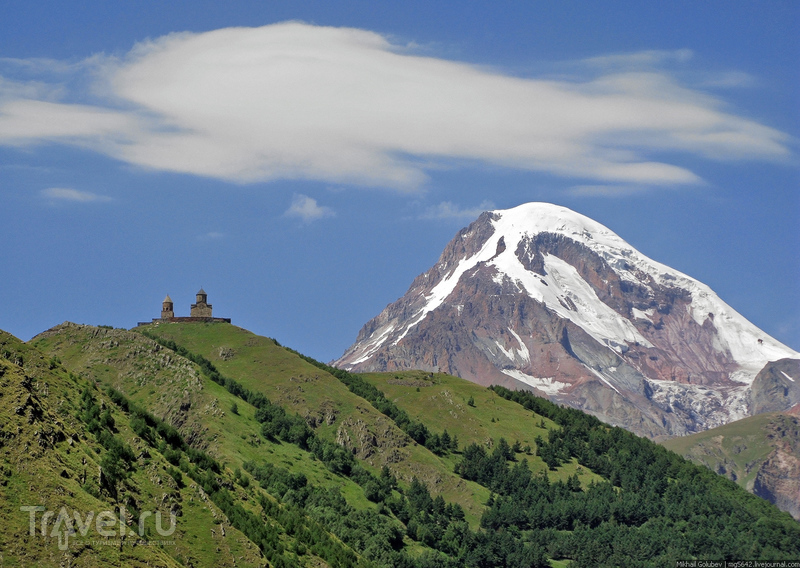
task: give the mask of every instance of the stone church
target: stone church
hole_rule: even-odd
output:
[[[207,303],[207,295],[202,286],[196,295],[196,303],[191,305],[190,313],[190,317],[208,318],[212,318],[212,306]]]
[[[176,317],[174,311],[174,303],[168,294],[162,302],[161,318],[153,318],[152,322],[140,322],[139,325],[149,325],[150,323],[167,322],[220,322],[231,323],[231,318],[217,318],[212,316],[212,305],[208,303],[207,294],[202,288],[196,293],[196,303],[191,304],[189,317]]]

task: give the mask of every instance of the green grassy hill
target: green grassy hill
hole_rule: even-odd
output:
[[[260,435],[261,426],[254,418],[255,408],[204,376],[195,364],[133,331],[71,324],[63,324],[36,336],[31,343],[49,355],[58,358],[71,370],[99,384],[117,389],[132,401],[148,409],[155,415],[173,425],[193,447],[207,451],[209,455],[235,468],[266,455],[293,473],[303,473],[311,482],[327,482],[332,475],[323,464],[306,460],[306,453],[291,444],[271,444]],[[354,483],[343,481],[343,492],[352,500],[364,505],[363,493]],[[274,347],[274,343],[266,338],[260,339]],[[238,412],[231,412],[235,403]]]
[[[277,344],[274,340],[263,337],[229,324],[166,324],[146,327],[147,331],[159,337],[170,340],[208,359],[222,374],[235,380],[250,390],[262,393],[271,400],[304,418],[322,438],[344,445],[369,469],[376,474],[385,464],[399,480],[407,485],[415,476],[426,483],[434,495],[442,494],[447,500],[460,504],[464,509],[470,522],[475,527],[490,493],[484,488],[457,477],[449,466],[407,436],[388,418],[363,399],[353,394],[339,380]],[[345,493],[354,498],[360,495],[358,491]]]
[[[563,481],[576,474],[584,487],[593,482],[603,481],[600,477],[571,459],[552,471],[536,453],[536,438],[540,436],[547,439],[549,430],[561,428],[551,420],[528,410],[479,385],[445,374],[416,371],[393,373],[367,373],[362,376],[410,414],[413,418],[423,421],[435,431],[456,436],[462,446],[474,443],[490,448],[501,438],[519,449],[518,458],[528,460],[531,470],[535,473],[543,472],[553,481]],[[446,461],[453,466],[461,456],[451,455]]]
[[[414,476],[427,484],[434,496],[441,494],[448,501],[460,504],[475,527],[490,493],[486,489],[452,474],[458,454],[452,453],[438,456],[413,441],[364,399],[352,393],[335,377],[267,338],[257,336],[246,330],[228,324],[161,324],[145,328],[148,332],[172,341],[206,357],[225,375],[236,379],[248,388],[261,391],[277,402],[315,423],[320,435],[347,445],[361,459],[374,468],[386,465],[399,480],[408,483]],[[439,374],[430,379],[427,373],[411,372],[396,376],[418,384],[433,386],[439,397],[429,398],[430,390],[426,388],[422,396],[415,396],[416,386],[410,389],[391,384],[395,375],[387,375],[384,382],[376,375],[363,375],[391,398],[403,390],[411,403],[402,405],[415,418],[440,433],[449,428],[458,438],[460,444],[481,443],[491,447],[494,441],[504,437],[509,443],[519,440],[534,453],[526,456],[535,471],[548,470],[543,461],[535,456],[535,437],[557,427],[552,421],[525,410],[482,387],[455,377]],[[573,462],[569,462],[549,473],[552,480],[564,479],[577,472],[586,483],[600,478]],[[473,396],[481,402],[471,408],[465,403]],[[448,415],[441,412],[446,400]],[[501,414],[507,418],[500,423]]]
[[[49,487],[114,507],[127,506],[139,513],[154,503],[179,510],[175,543],[165,546],[94,550],[87,541],[81,555],[123,565],[149,562],[160,565],[311,566],[486,567],[662,565],[685,559],[787,558],[800,553],[800,524],[724,479],[650,442],[581,413],[523,393],[486,389],[448,375],[414,372],[357,376],[329,367],[230,324],[169,323],[127,330],[64,324],[35,337],[27,346],[9,338],[7,342],[33,354],[24,360],[39,361],[36,373],[47,373],[50,393],[58,389],[58,409],[82,434],[52,442],[53,463],[68,463],[64,477],[55,465],[42,470]],[[57,563],[58,546],[49,539],[23,538],[28,517],[22,516],[11,543],[15,565]],[[83,474],[65,456],[80,450],[91,457],[90,467],[106,465],[114,484],[65,482]],[[12,349],[2,353],[10,370],[29,374],[29,362],[17,364]],[[19,466],[6,465],[10,485],[30,482]],[[20,433],[5,444],[20,456],[30,448]],[[0,389],[0,403],[23,396],[8,384]],[[4,495],[4,513],[13,514],[20,506]],[[100,504],[91,501],[74,501],[75,511]],[[36,426],[18,425],[26,436],[36,436]],[[16,403],[4,411],[19,416]]]

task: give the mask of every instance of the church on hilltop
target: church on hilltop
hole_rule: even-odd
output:
[[[139,322],[139,326],[162,322],[218,322],[231,323],[231,318],[217,318],[212,316],[212,305],[207,302],[207,293],[201,288],[196,295],[196,303],[191,304],[190,313],[190,317],[176,317],[174,313],[174,305],[172,300],[168,294],[162,303],[161,318],[153,318],[152,322]]]

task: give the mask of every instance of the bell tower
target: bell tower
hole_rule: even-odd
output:
[[[165,319],[174,318],[174,306],[172,301],[169,295],[167,295],[164,300],[162,304],[161,319]]]

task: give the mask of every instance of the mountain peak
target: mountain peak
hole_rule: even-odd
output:
[[[353,370],[387,370],[417,368],[446,371],[480,383],[531,388],[617,423],[604,409],[625,405],[621,423],[652,436],[680,434],[717,425],[747,415],[746,394],[754,378],[769,362],[800,355],[762,332],[718,297],[707,285],[645,256],[605,226],[568,208],[547,203],[527,203],[511,209],[485,212],[447,245],[436,265],[415,280],[405,295],[364,326],[355,343],[335,364]],[[713,404],[684,413],[679,407],[704,396],[711,386]],[[634,424],[644,412],[646,424]]]
[[[553,232],[579,238],[586,238],[591,239],[593,234],[610,234],[621,242],[625,243],[606,227],[588,217],[562,206],[544,202],[530,202],[505,210],[495,210],[490,212],[497,220],[497,226],[499,230],[513,230],[519,228],[528,234],[535,234],[541,232]]]

